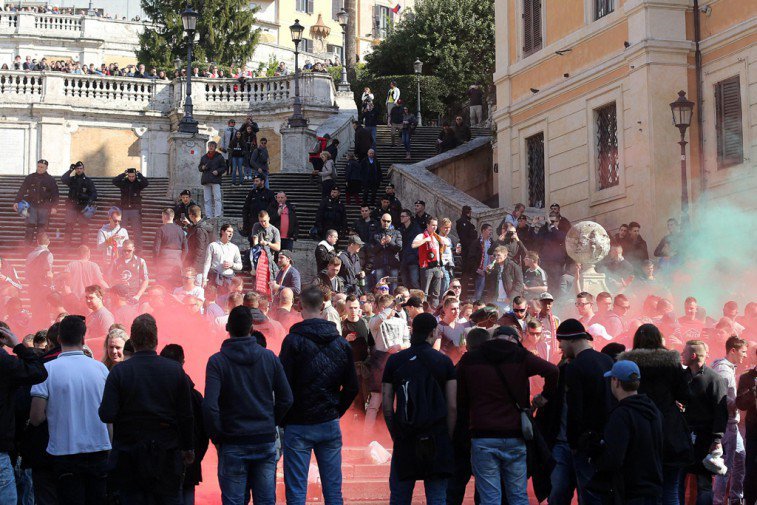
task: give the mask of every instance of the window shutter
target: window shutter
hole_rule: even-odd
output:
[[[532,32],[533,26],[532,11],[534,0],[523,0],[523,12],[522,16],[523,20],[523,52],[524,56],[530,54],[533,49],[533,36]]]
[[[532,0],[532,17],[533,21],[532,34],[532,40],[533,42],[532,51],[536,51],[542,48],[542,33],[541,10],[541,0]]]
[[[718,163],[719,169],[743,163],[743,146],[742,113],[739,76],[735,76],[716,84],[715,94],[716,102],[716,124]]]
[[[307,12],[308,14],[312,14],[314,11],[314,0],[307,0]]]

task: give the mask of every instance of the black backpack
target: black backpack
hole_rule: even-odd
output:
[[[403,432],[419,434],[427,431],[436,426],[446,418],[447,413],[446,400],[443,392],[429,365],[421,353],[417,353],[400,367],[403,377],[396,392],[397,397],[396,422]]]

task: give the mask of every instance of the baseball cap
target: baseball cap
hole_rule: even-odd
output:
[[[608,335],[606,328],[602,324],[596,323],[591,325],[587,328],[587,332],[593,337],[600,337],[606,341],[612,340],[612,336]]]
[[[502,325],[497,328],[493,333],[493,337],[504,336],[508,336],[513,338],[518,341],[520,340],[520,336],[514,328],[508,325]]]
[[[366,245],[365,244],[358,235],[351,235],[348,239],[348,244],[354,244],[362,246]]]
[[[623,382],[635,381],[641,378],[640,370],[637,364],[628,360],[620,360],[613,365],[612,369],[604,374],[605,378],[613,377]]]
[[[554,297],[549,293],[548,292],[544,292],[539,295],[538,300],[547,300],[554,301]]]
[[[406,302],[402,304],[402,307],[408,307],[408,306],[416,308],[422,308],[423,306],[422,300],[419,297],[415,296],[411,296]]]
[[[278,252],[279,256],[284,256],[290,259],[290,261],[293,261],[294,260],[292,251],[291,251],[283,249],[282,250]]]

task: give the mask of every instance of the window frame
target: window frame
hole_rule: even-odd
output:
[[[744,115],[742,96],[741,80],[740,76],[737,72],[736,75],[715,82],[713,86],[714,119],[716,152],[717,170],[719,171],[743,164],[745,159],[744,138],[744,129],[743,125]],[[722,88],[735,82],[737,87],[735,95],[738,102],[738,117],[731,120],[734,124],[738,126],[739,142],[738,141],[739,151],[738,155],[730,155],[724,152],[726,148],[725,137],[726,119],[722,110],[723,105]]]
[[[586,125],[588,160],[587,166],[588,172],[589,206],[602,204],[614,200],[626,197],[627,175],[627,167],[625,161],[625,149],[626,145],[624,136],[625,126],[625,110],[623,98],[623,90],[621,84],[614,87],[606,87],[586,99]],[[598,154],[596,138],[597,132],[597,127],[595,111],[614,102],[616,107],[616,135],[618,146],[617,150],[618,174],[618,184],[599,190],[598,172],[597,168]]]

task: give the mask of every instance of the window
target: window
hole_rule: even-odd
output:
[[[327,52],[332,54],[341,55],[342,47],[337,45],[329,44],[327,44]]]
[[[537,134],[526,138],[527,164],[528,199],[530,207],[540,208],[544,208],[545,194],[545,174],[544,151],[544,133],[541,132]]]
[[[620,179],[620,169],[618,151],[617,120],[616,103],[614,102],[594,110],[595,125],[596,151],[597,189],[602,190],[619,185]]]
[[[296,10],[303,13],[312,14],[314,9],[314,0],[296,0]]]
[[[337,15],[344,6],[344,0],[332,0],[332,19],[336,21],[338,19]]]
[[[541,0],[523,0],[523,11],[522,15],[523,23],[523,56],[527,56],[541,49],[542,43]]]
[[[595,8],[595,15],[594,19],[597,20],[609,14],[614,11],[614,0],[594,0]]]
[[[374,38],[385,38],[390,30],[393,26],[393,13],[390,8],[385,6],[375,5],[374,8]]]
[[[715,86],[715,100],[718,170],[743,163],[743,138],[741,97],[739,76],[735,76],[719,82]]]
[[[313,53],[314,51],[314,44],[313,40],[309,39],[303,37],[301,44],[301,51],[304,52]]]

